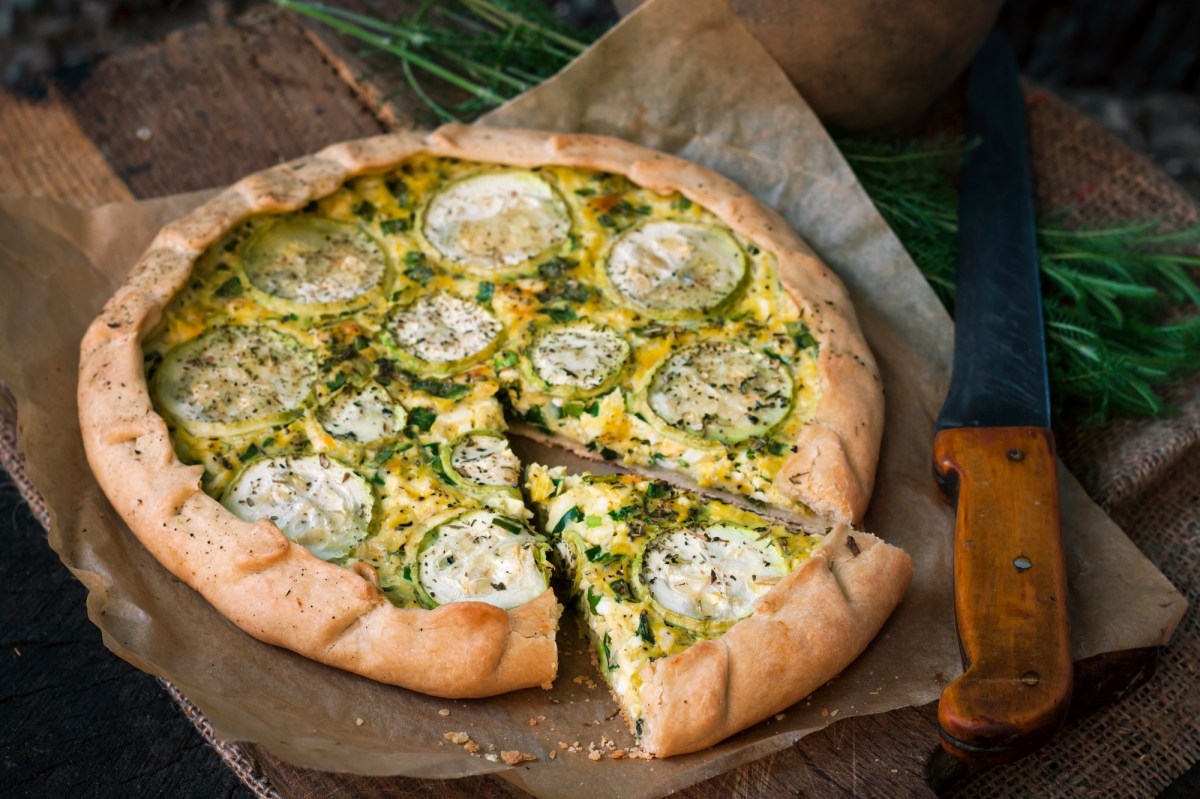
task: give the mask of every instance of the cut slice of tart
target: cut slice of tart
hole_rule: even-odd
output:
[[[872,640],[906,591],[913,571],[907,554],[870,535],[841,526],[815,531],[784,526],[758,514],[638,475],[568,475],[563,468],[533,464],[527,469],[526,488],[555,557],[568,580],[582,626],[590,637],[597,665],[644,750],[661,757],[700,750],[799,701],[850,664]]]

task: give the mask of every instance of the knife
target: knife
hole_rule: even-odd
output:
[[[1003,35],[993,30],[972,63],[967,85],[966,136],[981,143],[968,152],[960,177],[955,344],[950,389],[937,421],[934,449],[935,481],[944,499],[957,506],[954,549],[954,605],[964,673],[942,692],[938,712],[943,749],[967,763],[989,765],[1013,760],[1043,744],[1065,719],[1073,685],[1055,448],[1050,423],[1050,402],[1024,105],[1013,51]]]

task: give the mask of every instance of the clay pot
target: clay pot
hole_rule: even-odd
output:
[[[828,127],[852,132],[899,130],[912,124],[967,66],[996,19],[1004,0],[727,0],[734,11],[773,56]],[[625,15],[643,0],[615,0],[619,11]]]

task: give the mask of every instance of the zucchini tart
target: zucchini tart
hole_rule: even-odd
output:
[[[706,746],[798,698],[845,666],[874,635],[908,583],[908,558],[892,547],[844,527],[859,520],[871,494],[882,423],[881,383],[842,286],[780,219],[725,179],[690,163],[608,138],[452,127],[345,143],[246,178],[163,230],[85,335],[78,400],[87,457],[112,504],[155,557],[247,633],[333,666],[440,697],[479,697],[552,682],[557,668],[555,571],[594,609],[615,598],[638,611],[588,623],[607,677],[649,750],[666,755]],[[511,431],[625,467],[636,475],[599,479],[531,466],[522,494],[522,465],[508,444]],[[744,649],[782,628],[781,659],[805,651],[804,674],[766,698],[749,701]],[[726,703],[702,719],[670,698],[698,681]],[[705,593],[692,583],[710,561],[723,591]]]

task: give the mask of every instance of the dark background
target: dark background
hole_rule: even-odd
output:
[[[44,532],[8,477],[0,469],[0,592],[3,596],[0,637],[0,790],[6,796],[250,797],[250,793],[190,725],[156,680],[119,661],[101,646],[100,633],[85,617],[86,592],[46,545]],[[1149,155],[1200,199],[1200,2],[1131,0],[1013,0],[1000,20],[1013,39],[1026,75],[1098,119],[1136,149]],[[158,39],[173,29],[204,21],[219,23],[257,3],[241,0],[0,0],[0,82],[18,91],[36,84],[48,72],[79,68],[108,54]],[[551,4],[563,17],[590,25],[615,18],[609,0],[576,0]],[[1200,796],[1200,768],[1194,768],[1163,795],[1172,799]]]
[[[1053,90],[1121,136],[1130,146],[1149,155],[1195,196],[1200,198],[1200,3],[1195,0],[1009,0],[1000,21],[1013,40],[1026,76]],[[202,21],[220,22],[259,4],[256,0],[0,0],[0,83],[16,86],[33,82],[50,70],[77,68],[105,54],[159,38],[172,29]],[[602,24],[616,19],[611,0],[545,0],[556,13],[574,23]]]

